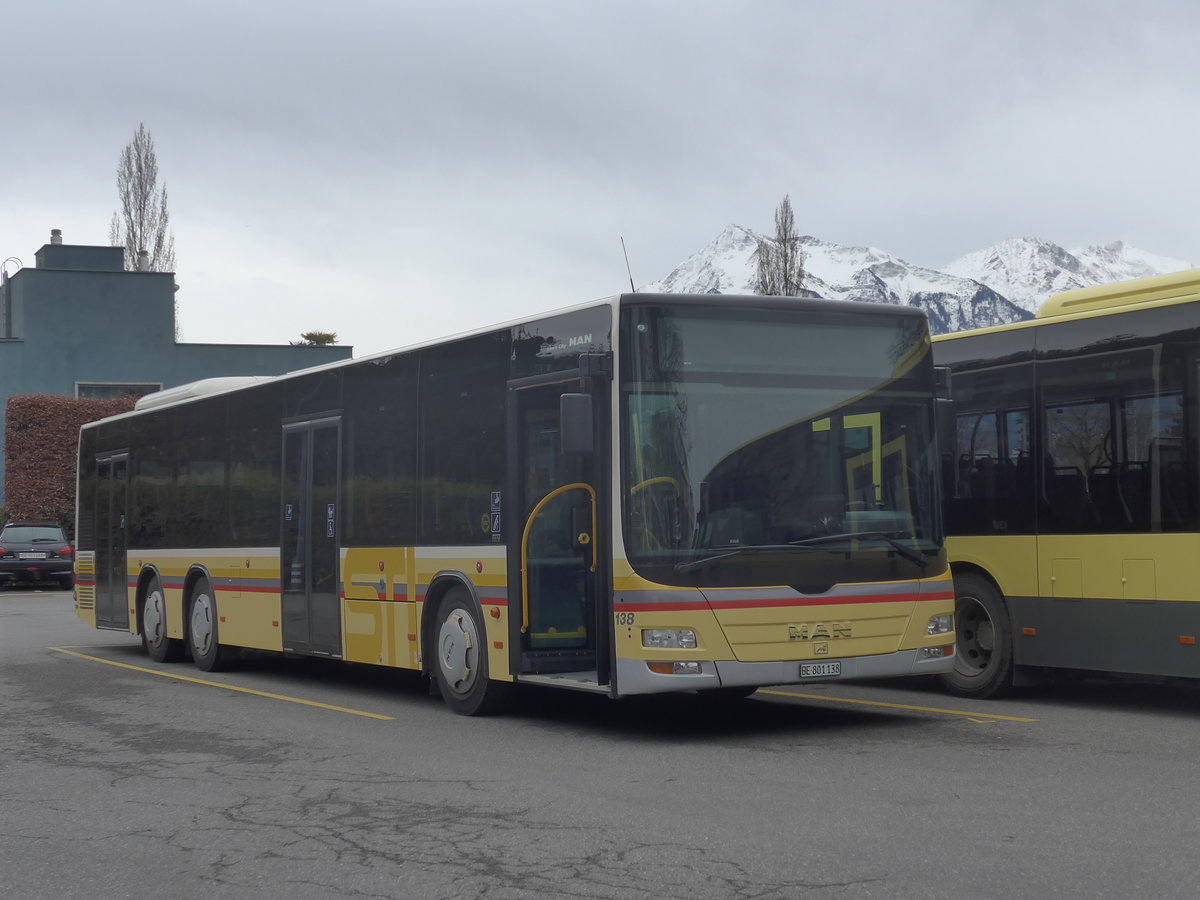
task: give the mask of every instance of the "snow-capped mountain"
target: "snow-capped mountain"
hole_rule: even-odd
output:
[[[1062,291],[1184,270],[1193,267],[1189,263],[1154,255],[1119,242],[1068,251],[1058,245],[1035,238],[1007,239],[991,247],[959,257],[941,270],[986,284],[1032,314],[1049,296]]]
[[[824,299],[886,303],[919,307],[927,313],[934,334],[1008,323],[1030,318],[1043,300],[1057,291],[1186,269],[1190,264],[1161,257],[1117,243],[1070,252],[1051,243],[1034,239],[1014,239],[960,258],[940,270],[916,266],[875,248],[841,246],[809,236],[800,239],[805,253],[805,290]],[[707,246],[688,258],[663,279],[639,289],[646,292],[754,294],[756,279],[755,249],[762,235],[732,224]]]

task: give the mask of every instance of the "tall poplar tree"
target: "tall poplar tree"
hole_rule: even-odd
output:
[[[139,124],[132,141],[124,148],[118,164],[117,181],[121,209],[114,213],[110,228],[110,244],[125,247],[125,270],[137,270],[139,251],[147,251],[150,271],[175,272],[174,236],[169,227],[169,216],[166,186],[158,188],[158,167],[153,140],[143,124]]]
[[[755,253],[757,263],[758,293],[762,295],[785,296],[802,296],[806,255],[800,245],[800,239],[795,229],[794,217],[789,195],[785,195],[775,213],[776,234],[774,239],[759,239]]]

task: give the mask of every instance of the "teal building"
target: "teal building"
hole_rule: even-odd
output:
[[[175,299],[176,285],[173,273],[125,270],[123,247],[64,245],[59,230],[53,230],[50,243],[37,250],[34,267],[24,267],[14,256],[4,260],[0,273],[0,436],[4,435],[7,398],[16,395],[45,394],[78,397],[114,397],[129,393],[140,395],[210,377],[279,374],[352,357],[352,347],[233,344],[192,344],[176,341]],[[4,447],[0,439],[0,506],[3,502]]]

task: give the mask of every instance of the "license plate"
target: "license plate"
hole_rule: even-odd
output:
[[[38,559],[38,560],[47,558],[47,554],[44,552],[20,552],[18,555],[20,559]]]
[[[842,673],[842,668],[841,661],[826,661],[822,662],[800,663],[800,677],[805,678],[828,677],[839,677]]]

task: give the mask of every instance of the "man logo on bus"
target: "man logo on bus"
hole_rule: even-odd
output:
[[[852,637],[852,626],[850,622],[831,622],[829,623],[805,623],[788,625],[788,636],[790,641],[828,640]]]

